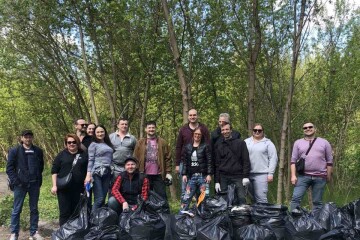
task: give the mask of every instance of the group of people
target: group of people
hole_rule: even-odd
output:
[[[109,134],[104,126],[88,123],[83,119],[77,119],[74,125],[76,130],[75,134],[67,134],[64,138],[64,148],[54,159],[51,171],[52,177],[51,193],[57,196],[59,207],[59,225],[63,225],[73,215],[81,195],[86,187],[93,186],[88,194],[93,195],[92,212],[105,205],[106,199],[109,207],[120,213],[137,207],[138,198],[148,199],[150,189],[167,201],[166,186],[172,184],[172,154],[168,142],[156,133],[156,121],[147,122],[145,128],[146,136],[138,140],[129,133],[128,119],[120,118],[117,125],[117,131]],[[268,184],[273,182],[278,160],[276,147],[265,135],[263,124],[256,123],[253,127],[251,137],[242,140],[239,132],[232,129],[229,113],[220,113],[217,129],[211,132],[199,121],[196,109],[190,109],[188,113],[188,123],[180,128],[176,143],[175,169],[181,183],[181,204],[180,211],[187,211],[194,196],[198,199],[209,196],[210,184],[213,180],[216,193],[226,192],[230,183],[235,185],[236,205],[246,204],[246,194],[249,193],[254,202],[267,203]],[[26,130],[21,133],[21,144],[10,149],[6,171],[14,188],[14,206],[11,218],[11,240],[17,240],[19,232],[19,219],[25,197],[29,193],[30,211],[30,239],[43,239],[38,232],[38,202],[44,166],[43,151],[32,143],[34,134],[31,130]],[[291,209],[295,209],[299,205],[307,189],[311,186],[313,196],[312,200],[314,207],[320,207],[326,182],[331,179],[332,165],[332,152],[330,144],[323,138],[315,137],[316,129],[313,123],[308,122],[303,125],[304,137],[294,143],[291,160],[291,181],[294,186]],[[301,157],[305,158],[305,172],[300,175],[296,173],[295,162]],[[71,172],[71,182],[65,186],[58,187],[58,180],[67,177]]]

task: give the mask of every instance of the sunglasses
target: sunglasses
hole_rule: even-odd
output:
[[[87,124],[79,124],[83,127],[87,127],[89,125]]]
[[[312,126],[306,126],[308,127],[303,127],[303,130],[311,129],[315,127]]]
[[[77,144],[76,141],[67,141],[67,144],[70,144],[68,145],[73,144]]]
[[[255,133],[257,132],[260,133],[264,131],[261,129],[253,129],[254,134]]]

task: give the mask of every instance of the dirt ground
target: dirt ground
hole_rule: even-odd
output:
[[[43,221],[40,218],[39,223],[39,231],[41,235],[47,239],[51,239],[51,234],[57,227],[56,223],[49,222]],[[12,192],[8,190],[7,181],[7,177],[6,173],[0,172],[0,198],[1,198],[6,195],[11,194],[12,194]],[[0,226],[0,240],[5,240],[9,239],[10,235],[10,231],[8,226]],[[29,231],[21,231],[20,233],[19,240],[24,240],[29,238]]]

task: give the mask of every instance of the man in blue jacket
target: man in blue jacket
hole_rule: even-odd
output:
[[[10,181],[14,194],[14,198],[13,209],[11,217],[11,223],[10,227],[11,231],[11,235],[10,240],[17,240],[18,238],[20,227],[20,216],[25,198],[27,193],[29,194],[30,218],[30,240],[39,240],[43,239],[38,232],[38,222],[39,220],[38,203],[40,192],[40,188],[42,184],[42,174],[44,167],[43,150],[33,144],[33,132],[30,130],[24,130],[21,134],[21,144],[12,148],[9,151],[6,172]]]

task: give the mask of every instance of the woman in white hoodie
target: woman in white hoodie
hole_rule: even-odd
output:
[[[251,165],[250,176],[250,182],[249,191],[253,198],[256,203],[267,203],[268,201],[267,197],[268,187],[268,183],[271,183],[273,180],[273,176],[276,169],[278,159],[276,150],[275,146],[270,139],[266,138],[264,134],[264,130],[262,124],[256,123],[253,128],[253,132],[252,137],[245,139],[249,153],[250,161]]]

